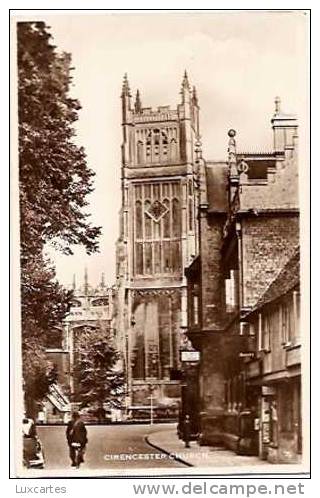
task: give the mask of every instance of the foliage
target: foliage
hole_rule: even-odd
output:
[[[85,211],[87,204],[86,196],[93,190],[93,171],[87,167],[84,149],[73,142],[75,134],[74,124],[78,118],[79,102],[69,96],[72,79],[70,75],[71,67],[71,58],[69,54],[57,52],[47,27],[43,22],[20,22],[17,29],[18,75],[19,168],[21,268],[22,343],[24,384],[26,397],[34,401],[41,399],[54,379],[45,359],[45,337],[55,325],[59,325],[69,309],[72,295],[56,281],[54,267],[44,256],[46,244],[51,244],[65,254],[72,254],[72,245],[81,243],[89,254],[97,250],[100,228],[91,226]]]
[[[120,407],[123,394],[124,381],[123,372],[119,370],[119,355],[112,340],[110,331],[101,322],[99,328],[88,328],[84,327],[79,329],[76,337],[75,366],[74,370],[77,388],[75,394],[75,401],[80,401],[83,406],[108,402],[110,406]]]

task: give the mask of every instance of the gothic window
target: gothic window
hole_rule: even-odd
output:
[[[135,222],[136,228],[136,237],[137,239],[141,239],[142,237],[142,206],[141,201],[136,201],[136,205],[135,203],[136,209],[136,224]]]
[[[170,273],[171,269],[170,258],[170,242],[168,241],[163,243],[163,254],[162,258],[163,264],[163,271],[166,273]]]
[[[146,200],[145,203],[144,208],[145,212],[144,217],[145,215],[145,238],[147,239],[151,239],[152,237],[152,220],[149,214],[147,213],[150,211],[151,205],[150,201]]]
[[[173,161],[175,161],[177,157],[177,143],[175,139],[173,138],[170,143],[170,159]]]
[[[155,242],[154,245],[154,269],[155,273],[161,273],[161,247],[160,242]]]
[[[141,242],[136,242],[135,247],[135,273],[140,275],[143,274],[143,243]]]
[[[147,275],[177,272],[181,272],[181,245],[182,219],[180,195],[180,182],[168,182],[163,184],[159,182],[157,183],[150,183],[143,185],[137,185],[134,191],[135,195],[134,224],[135,243],[134,248],[134,270],[136,275]]]
[[[143,145],[142,141],[138,141],[137,146],[137,162],[138,164],[142,164],[143,162]]]
[[[180,237],[181,231],[181,215],[180,204],[178,199],[174,198],[172,202],[172,214],[173,236],[176,237]]]
[[[161,235],[160,233],[160,229],[161,225],[160,224],[160,220],[158,221],[154,221],[153,224],[153,235],[154,239],[159,239]]]
[[[163,237],[166,238],[170,238],[170,204],[168,199],[164,199],[163,204],[168,208],[168,212],[163,216]]]
[[[145,274],[152,274],[152,244],[150,243],[145,243]]]
[[[180,254],[180,242],[178,241],[174,241],[172,242],[171,243],[171,248],[172,266],[172,270],[175,271],[179,271],[180,269],[180,259],[181,261]]]

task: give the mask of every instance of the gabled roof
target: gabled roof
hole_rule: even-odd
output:
[[[298,285],[300,281],[300,251],[298,246],[294,253],[282,269],[276,278],[272,282],[257,303],[252,311],[256,311],[267,304],[272,302],[284,295]]]

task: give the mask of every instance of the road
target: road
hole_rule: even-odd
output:
[[[85,463],[80,467],[84,470],[113,469],[133,468],[137,469],[164,468],[185,468],[184,464],[168,458],[168,456],[153,448],[145,441],[145,436],[156,431],[163,430],[168,428],[168,424],[157,424],[153,426],[147,425],[131,425],[126,425],[87,426],[88,434],[88,443],[85,458]],[[64,426],[44,426],[38,428],[38,434],[43,444],[46,462],[45,469],[49,470],[68,469],[71,464],[68,453],[68,448],[66,443]]]

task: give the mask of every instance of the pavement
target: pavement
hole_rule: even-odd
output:
[[[169,455],[182,463],[191,467],[204,467],[208,468],[223,467],[239,467],[266,466],[270,468],[270,464],[254,456],[248,456],[238,455],[232,451],[219,447],[201,446],[195,441],[190,441],[190,448],[185,448],[185,443],[177,437],[176,428],[171,427],[169,428],[163,428],[156,432],[146,435],[146,440],[152,447]]]

